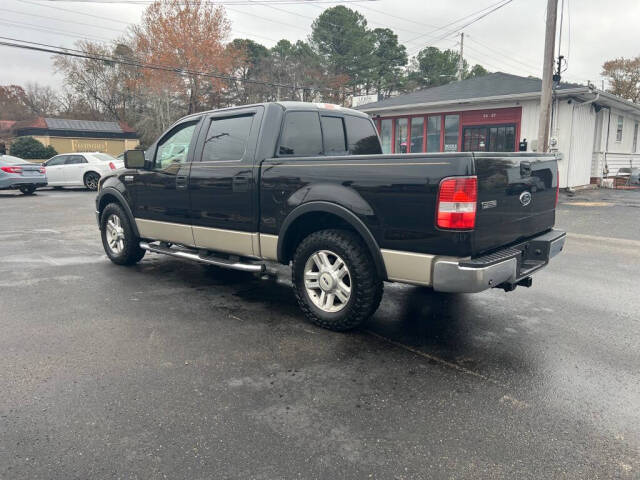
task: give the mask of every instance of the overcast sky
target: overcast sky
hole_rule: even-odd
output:
[[[144,0],[136,0],[134,4],[119,3],[108,5],[91,1],[0,0],[0,24],[2,36],[60,46],[70,47],[81,38],[107,41],[115,39],[124,33],[128,23],[138,22],[145,7]],[[565,0],[562,40],[562,52],[569,60],[564,80],[583,83],[589,80],[601,87],[601,65],[607,58],[640,56],[640,0]],[[513,0],[510,4],[465,28],[464,56],[471,64],[480,63],[491,71],[500,71],[522,75],[541,75],[546,0]],[[452,31],[457,25],[440,28],[495,3],[497,0],[365,0],[360,2],[349,1],[347,5],[365,15],[371,27],[387,27],[393,29],[412,55],[427,44],[441,48],[459,48],[459,30]],[[274,0],[272,5],[259,4],[249,5],[247,0],[229,0],[223,2],[232,23],[233,37],[250,38],[271,47],[281,37],[293,41],[309,37],[311,21],[326,8],[335,4],[320,0],[315,3],[300,0],[295,4],[282,4],[283,0]],[[65,80],[54,71],[50,55],[0,46],[0,84],[25,84],[35,82],[61,88]],[[232,5],[239,1],[244,5]]]

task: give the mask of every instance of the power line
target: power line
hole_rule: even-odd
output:
[[[539,77],[540,75],[533,72],[533,70],[525,70],[523,73],[523,68],[520,66],[512,65],[510,66],[504,63],[506,59],[504,58],[498,58],[482,52],[470,45],[466,45],[472,52],[472,56],[480,58],[480,62],[485,64],[500,71],[510,70],[514,70],[521,74],[525,73],[528,75],[535,76]],[[497,62],[503,66],[499,66],[492,62]],[[490,61],[485,60],[488,58]]]
[[[17,0],[23,3],[40,7],[44,7],[48,8],[85,16],[113,22],[128,26],[133,26],[136,25],[125,21],[91,14],[68,9],[57,6],[47,5],[42,4],[27,0]],[[233,28],[232,31],[239,34],[256,37],[272,41],[277,43],[278,39],[273,38],[251,32],[247,32]],[[75,22],[53,18],[53,20],[62,21],[69,23],[78,23]],[[112,41],[104,39],[99,39],[99,41]],[[77,38],[88,39],[88,38],[76,36]],[[25,14],[26,15],[36,16],[37,15]],[[97,39],[97,36],[92,38]],[[107,28],[106,26],[101,28]]]
[[[501,0],[482,9],[455,20],[436,29],[409,40],[409,41],[413,41],[423,37],[432,35],[434,32],[439,31],[461,22],[470,17],[472,17],[481,14],[462,26],[457,26],[441,38],[445,38],[455,31],[460,30],[476,22],[497,10],[512,2],[514,0]]]
[[[26,27],[31,30],[40,31],[44,33],[49,33],[55,35],[67,37],[72,37],[87,40],[92,39],[95,41],[103,42],[107,42],[112,41],[101,37],[99,37],[90,35],[82,36],[79,34],[75,34],[67,31],[55,29],[27,23],[21,22],[10,21],[0,20],[0,23],[5,25],[19,27],[23,29]]]
[[[490,47],[478,41],[472,36],[468,36],[468,39],[471,39],[473,43],[477,44],[487,50],[494,53],[488,53],[480,51],[472,45],[468,46],[473,50],[486,56],[490,56],[496,60],[504,62],[509,63],[514,67],[521,70],[524,68],[526,69],[527,73],[538,72],[538,68],[530,64],[521,61],[504,53]],[[541,73],[535,73],[538,77]]]
[[[71,13],[88,17],[99,19],[103,21],[108,21],[122,24],[129,25],[129,23],[124,21],[107,17],[81,12],[75,10],[67,9],[62,7],[43,4],[27,0],[17,0],[23,3],[33,5],[35,6],[48,8]]]
[[[240,0],[236,1],[226,0],[206,0],[203,2],[218,5],[240,5],[263,4],[300,5],[308,3],[307,0]],[[116,4],[145,5],[151,4],[156,0],[42,0],[53,3],[77,3],[100,4]],[[327,4],[359,4],[365,2],[375,2],[379,0],[314,0],[314,3]]]
[[[42,18],[50,21],[54,21],[71,24],[77,25],[77,22],[55,18],[44,16],[46,15],[41,15],[23,12],[18,11],[4,8],[0,8],[0,11],[10,12],[11,13],[31,17]],[[123,31],[114,28],[106,27],[94,24],[88,24],[84,23],[83,26],[108,30],[120,33],[123,33]]]
[[[181,67],[149,63],[106,55],[82,53],[76,49],[72,49],[7,37],[0,37],[0,45],[9,47],[56,54],[60,55],[126,65],[136,67],[169,72],[181,75],[193,75],[237,82],[301,90],[309,90],[324,91],[344,94],[346,91],[332,88],[289,84],[249,79],[228,75],[208,72],[204,72],[188,69]]]

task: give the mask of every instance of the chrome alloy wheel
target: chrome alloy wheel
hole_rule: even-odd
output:
[[[328,250],[320,250],[311,255],[306,262],[304,270],[304,283],[307,294],[314,304],[324,312],[333,313],[340,311],[347,305],[351,295],[351,277],[350,272],[346,264],[340,256]]]
[[[109,248],[115,255],[120,255],[124,248],[124,233],[119,216],[112,214],[108,218],[106,225],[106,237]]]

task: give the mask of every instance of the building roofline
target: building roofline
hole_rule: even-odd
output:
[[[478,97],[442,101],[417,103],[380,107],[368,107],[365,105],[359,107],[360,111],[368,113],[374,113],[392,111],[404,111],[413,110],[417,108],[430,108],[444,106],[477,104],[486,103],[494,103],[504,101],[514,101],[536,99],[541,96],[541,92],[537,91],[523,93],[500,95],[496,96]],[[591,89],[586,87],[567,88],[555,92],[556,96],[561,98],[569,96],[600,93],[600,99],[598,103],[605,104],[611,103],[621,107],[621,109],[634,112],[640,115],[640,105],[627,100],[610,93],[595,89]],[[607,100],[602,103],[602,99]]]

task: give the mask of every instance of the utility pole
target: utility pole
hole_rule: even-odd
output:
[[[458,76],[458,80],[462,80],[463,79],[464,67],[463,52],[464,44],[464,32],[460,32],[460,51],[459,55]]]
[[[557,12],[558,0],[547,0],[547,13],[546,24],[543,71],[540,114],[538,134],[538,152],[547,152],[549,148],[549,138],[552,92],[553,73]]]

